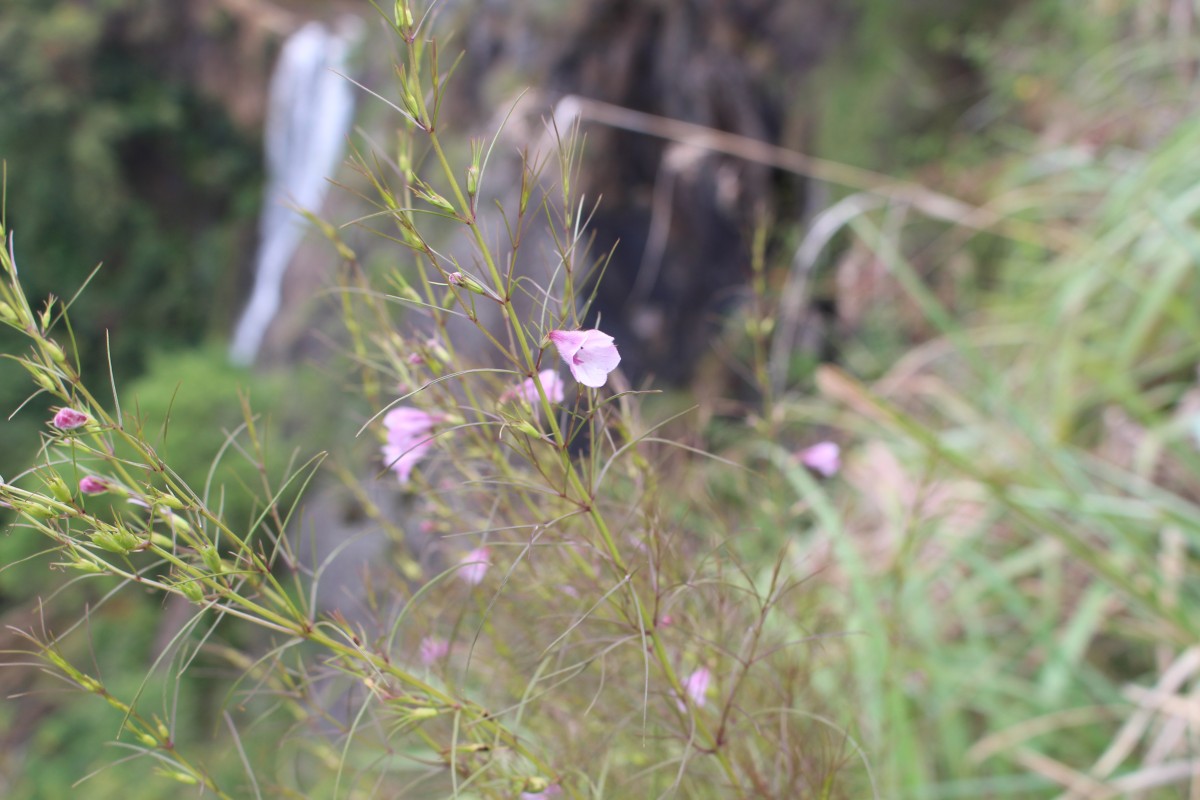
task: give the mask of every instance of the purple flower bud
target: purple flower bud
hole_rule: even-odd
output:
[[[107,492],[110,488],[107,482],[92,476],[86,476],[79,481],[79,488],[82,493],[86,495],[98,495]]]
[[[58,411],[52,421],[53,426],[61,430],[70,430],[75,429],[87,424],[91,419],[87,414],[65,406]]]

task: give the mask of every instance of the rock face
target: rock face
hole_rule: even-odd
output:
[[[709,350],[720,312],[729,306],[747,279],[753,229],[759,223],[802,221],[805,183],[759,164],[714,153],[702,147],[613,127],[589,125],[583,191],[602,201],[592,225],[598,254],[620,242],[599,289],[597,308],[609,332],[638,346],[624,348],[625,368],[635,376],[650,373],[671,382],[686,381]],[[813,109],[804,102],[804,79],[848,25],[844,4],[825,0],[744,0],[714,3],[707,0],[599,0],[579,4],[576,19],[546,69],[547,84],[559,93],[579,95],[637,111],[804,151]]]

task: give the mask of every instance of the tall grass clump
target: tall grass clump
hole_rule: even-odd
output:
[[[842,217],[846,269],[869,263],[890,287],[890,310],[922,338],[889,364],[851,342],[844,358],[860,372],[824,366],[816,373],[817,398],[784,397],[777,412],[781,427],[821,420],[850,440],[839,489],[831,495],[793,464],[760,495],[780,499],[759,507],[761,525],[784,524],[802,510],[818,521],[800,535],[797,557],[821,574],[814,591],[823,610],[841,618],[846,656],[837,676],[813,675],[834,696],[851,682],[861,744],[872,754],[881,796],[922,798],[1001,797],[1183,797],[1196,795],[1195,690],[1198,669],[1196,555],[1200,539],[1197,365],[1200,361],[1199,194],[1192,80],[1195,47],[1167,46],[1155,12],[1114,3],[1103,25],[1106,38],[1079,63],[1065,64],[1062,54],[1002,39],[992,46],[1014,65],[992,62],[995,81],[1039,96],[1038,112],[1063,115],[1040,141],[1008,130],[1009,152],[973,173],[989,178],[985,209],[1021,223],[969,244],[965,226],[938,229],[899,204],[860,202],[861,211]],[[1027,24],[1055,6],[1060,21],[1074,14],[1065,4],[1044,3],[1023,17]],[[1139,95],[1136,115],[1124,100]]]
[[[581,152],[572,132],[550,129],[558,151],[522,154],[508,205],[492,208],[494,140],[473,142],[459,160],[439,113],[450,71],[429,33],[430,15],[402,0],[384,15],[402,47],[394,87],[363,89],[395,114],[396,145],[357,147],[354,160],[375,211],[357,222],[394,246],[394,267],[379,275],[362,267],[339,227],[319,222],[344,263],[347,340],[363,412],[358,460],[340,459],[334,469],[390,540],[363,569],[354,594],[335,607],[317,602],[330,560],[311,560],[290,534],[305,524],[303,504],[292,518],[284,502],[316,476],[320,455],[279,477],[269,466],[257,416],[249,414],[221,453],[257,464],[264,494],[253,518],[225,516],[216,480],[192,486],[160,456],[147,423],[112,392],[84,384],[63,302],[32,308],[22,290],[12,237],[4,230],[0,318],[28,343],[11,356],[56,407],[34,467],[0,485],[0,498],[18,516],[17,530],[40,533],[73,580],[96,585],[105,603],[126,593],[149,593],[189,612],[138,689],[124,692],[91,661],[66,657],[71,638],[88,636],[86,609],[64,630],[24,629],[28,652],[66,683],[108,701],[119,746],[164,777],[220,797],[864,797],[874,793],[869,759],[820,697],[864,689],[841,681],[824,637],[830,617],[815,603],[809,568],[775,543],[746,558],[741,515],[719,505],[704,451],[662,434],[665,421],[644,418],[641,395],[616,373],[620,350],[589,311],[589,293],[603,266],[585,246],[589,199],[575,196]],[[225,757],[184,743],[193,724],[173,701],[170,685],[203,662],[237,672],[209,725],[224,742]],[[814,490],[809,474],[783,461],[794,488]],[[754,484],[744,467],[724,462],[721,469]],[[167,690],[144,691],[165,674]]]

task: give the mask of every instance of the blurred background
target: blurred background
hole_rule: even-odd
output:
[[[464,152],[470,135],[490,136],[513,107],[499,159],[544,141],[544,120],[578,118],[587,138],[580,189],[594,203],[592,253],[613,253],[594,310],[618,341],[631,383],[677,389],[684,405],[698,400],[719,425],[751,414],[765,395],[813,394],[817,364],[834,363],[869,382],[906,363],[917,382],[924,347],[988,318],[995,341],[1091,299],[1089,279],[1132,293],[1159,274],[1095,268],[1077,249],[1134,210],[1160,203],[1182,259],[1178,281],[1161,285],[1159,306],[1105,302],[1078,341],[1139,318],[1139,338],[1113,344],[1130,369],[1155,356],[1171,363],[1113,388],[1117,376],[1086,374],[1111,394],[1063,388],[1053,424],[1065,442],[1102,454],[1123,433],[1137,439],[1158,420],[1175,419],[1194,378],[1195,347],[1171,336],[1194,322],[1168,300],[1195,297],[1193,211],[1171,206],[1189,188],[1200,39],[1192,0],[448,0],[435,6],[445,50],[465,53],[443,113]],[[382,103],[330,70],[392,99],[394,46],[370,3],[287,0],[5,0],[0,6],[0,157],[6,162],[6,220],[28,294],[72,300],[73,337],[88,379],[132,402],[152,429],[173,417],[162,453],[188,479],[202,484],[226,430],[241,420],[241,394],[269,413],[273,457],[333,448],[370,413],[347,399],[353,380],[338,373],[341,322],[328,292],[344,266],[324,236],[292,234],[291,202],[341,225],[367,212],[361,176],[344,166],[346,140],[363,153],[391,148],[397,117]],[[119,756],[95,746],[116,734],[117,722],[104,704],[66,692],[29,665],[1,669],[0,789],[6,798],[67,797],[73,782],[103,767],[81,790],[88,797],[160,798],[163,785],[131,782],[145,767],[110,766]],[[87,617],[91,640],[78,646],[132,693],[171,633],[156,602],[124,598]],[[50,630],[80,621],[43,617],[37,599],[58,584],[56,573],[26,563],[0,573],[0,617],[9,650],[22,644],[11,628]],[[949,750],[901,780],[913,797],[1034,796],[1039,784],[945,784],[974,770],[954,767]],[[194,730],[180,734],[205,743],[222,729],[214,709],[236,669],[212,664],[169,690],[181,718],[193,707]],[[17,475],[35,459],[46,411],[36,398],[0,426],[0,476]],[[397,251],[369,233],[349,227],[343,234],[368,272],[389,267]],[[0,409],[12,414],[32,392],[23,369],[0,361]],[[0,537],[0,561],[37,560],[42,543],[20,528]],[[1153,669],[1152,656],[1126,649],[1099,668],[1117,682]],[[763,302],[775,303],[771,341],[744,323]],[[255,513],[251,493],[233,490],[225,502],[235,519]],[[1002,370],[1020,359],[999,347],[971,355]],[[1079,259],[1057,284],[1039,282],[1066,251]],[[1120,181],[1151,165],[1117,205],[1101,202]],[[92,590],[74,586],[76,610],[97,602]],[[905,681],[926,682],[925,664],[909,662]],[[748,366],[760,345],[771,352],[759,374]],[[0,332],[7,353],[23,345]],[[1039,711],[1055,709],[1052,685]],[[492,184],[496,200],[516,188]]]

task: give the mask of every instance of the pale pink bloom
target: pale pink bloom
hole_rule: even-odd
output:
[[[710,671],[704,667],[700,667],[691,673],[684,682],[684,689],[687,695],[697,707],[705,706],[707,692],[711,677]]]
[[[548,400],[552,403],[561,403],[564,398],[564,389],[562,380],[555,370],[549,369],[539,372],[538,377],[546,394]],[[502,399],[508,399],[515,397],[523,400],[531,405],[536,406],[540,403],[540,398],[533,378],[527,378],[521,384],[507,392]]]
[[[556,330],[549,332],[549,338],[569,367],[572,374],[579,383],[594,388],[602,387],[606,382],[608,374],[618,367],[621,359],[612,337],[596,329],[577,331],[568,331]]]
[[[426,666],[430,666],[446,657],[449,652],[449,644],[446,640],[439,637],[431,636],[427,636],[422,639],[419,648],[419,658],[422,664]]]
[[[68,407],[63,407],[55,415],[52,422],[53,426],[62,430],[71,430],[82,426],[90,422],[90,418],[87,414]]]
[[[800,451],[797,455],[800,463],[817,473],[825,477],[832,477],[840,470],[840,448],[835,442],[824,441]]]
[[[395,471],[401,484],[407,484],[414,466],[428,453],[432,445],[431,429],[442,418],[413,407],[401,406],[391,410],[383,417],[383,424],[387,432],[387,441],[381,448],[386,466]]]
[[[540,792],[523,792],[520,796],[520,800],[544,800],[550,798],[562,796],[562,788],[557,785],[553,785]]]
[[[79,488],[82,493],[86,495],[97,495],[105,493],[109,490],[109,485],[104,481],[98,478],[91,476],[86,476],[79,481]]]
[[[459,577],[470,585],[477,585],[482,582],[490,565],[489,558],[489,550],[485,547],[481,547],[467,553],[460,562]]]

